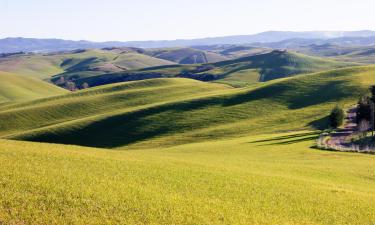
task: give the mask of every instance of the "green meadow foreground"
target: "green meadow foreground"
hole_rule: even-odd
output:
[[[25,90],[25,76],[6,74],[0,78],[12,85],[6,85],[9,89],[0,93],[0,224],[375,224],[375,156],[371,155],[323,151],[313,148],[320,131],[325,127],[330,110],[337,104],[348,107],[354,104],[375,82],[375,66],[362,66],[325,71],[255,84],[244,88],[236,88],[223,84],[204,82],[183,78],[155,79],[106,85],[70,93],[47,83],[49,93],[40,93],[40,83],[30,83]],[[30,97],[27,92],[37,93]]]
[[[375,168],[375,157],[367,155],[329,152],[311,149],[317,134],[309,132],[300,132],[291,134],[263,135],[245,138],[190,144],[169,148],[120,151],[96,149],[59,145],[19,142],[4,140],[0,142],[0,221],[6,224],[196,224],[375,224]]]

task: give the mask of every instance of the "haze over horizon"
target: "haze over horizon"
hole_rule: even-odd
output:
[[[140,0],[136,2],[114,0],[100,1],[96,0],[92,1],[83,0],[79,1],[67,0],[63,2],[53,0],[49,1],[36,0],[32,2],[20,0],[13,1],[7,0],[0,0],[0,38],[13,37],[42,38],[58,38],[70,40],[111,41],[169,40],[202,38],[224,36],[254,34],[272,30],[283,31],[340,31],[375,30],[375,15],[371,12],[375,6],[374,2],[367,0],[354,1],[350,0],[342,1],[334,0],[329,2],[321,0],[301,3],[295,0],[287,0],[282,2],[274,0],[255,1],[235,0],[228,2],[223,0],[202,2],[195,0],[189,2],[166,0],[156,1]]]

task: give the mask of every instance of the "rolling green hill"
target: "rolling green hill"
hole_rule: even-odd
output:
[[[167,77],[181,77],[190,78],[203,81],[213,81],[228,84],[237,87],[241,87],[271,80],[287,77],[304,73],[308,73],[355,65],[352,63],[339,62],[328,59],[313,57],[286,51],[274,51],[269,53],[209,64],[187,65],[178,65],[154,67],[130,71],[111,73],[107,73],[91,76],[77,75],[73,77],[65,74],[53,78],[51,81],[59,85],[65,85],[57,83],[63,75],[64,81],[74,80],[77,86],[82,86],[85,82],[90,86],[98,86],[106,84],[128,81]]]
[[[328,44],[318,45],[314,45],[302,46],[297,48],[293,48],[293,50],[300,52],[304,54],[313,55],[323,57],[327,57],[338,61],[351,62],[366,64],[375,64],[375,46],[343,46],[332,44]]]
[[[375,83],[375,66],[338,69],[259,83],[252,87],[236,88],[220,84],[181,78],[158,79],[112,84],[46,98],[0,105],[0,224],[327,224],[371,224],[374,220],[375,183],[373,178],[375,158],[371,155],[331,152],[312,148],[319,133],[317,129],[325,127],[327,114],[335,105],[350,106]],[[29,142],[24,140],[80,145],[76,146]],[[15,79],[18,75],[11,74],[5,80]],[[82,146],[103,147],[90,148]]]
[[[15,74],[0,71],[0,103],[16,101],[23,101],[35,99],[40,98],[44,98],[61,94],[67,93],[69,92],[65,90],[48,83],[38,80],[38,79],[22,76]]]
[[[142,53],[142,50],[130,48],[108,48],[110,49],[94,50],[77,50],[69,52],[65,52],[45,54],[16,54],[5,57],[0,57],[0,71],[3,71],[22,74],[43,79],[49,80],[51,76],[63,73],[74,77],[76,73],[81,75],[86,74],[91,75],[128,70],[157,66],[174,64],[173,62],[160,59],[149,56]]]
[[[215,52],[229,58],[234,59],[239,58],[268,53],[272,51],[272,49],[268,48],[256,47],[244,45],[231,45],[229,46],[223,46],[222,48],[214,49],[213,52]]]
[[[45,99],[24,104],[1,107],[0,120],[5,121],[1,125],[2,136],[14,139],[81,145],[94,147],[121,148],[131,145],[135,147],[143,147],[173,145],[199,141],[281,131],[288,130],[310,129],[324,125],[324,118],[332,107],[337,104],[352,104],[357,101],[358,97],[367,91],[368,87],[375,82],[375,67],[356,67],[294,77],[265,83],[256,87],[239,89],[232,89],[221,85],[184,79],[160,79],[105,86],[56,98]],[[7,121],[8,117],[13,117],[13,121]]]
[[[212,63],[227,60],[230,58],[224,56],[224,55],[217,53],[208,51],[204,51],[192,48],[168,48],[166,49],[159,49],[147,50],[146,53],[154,57],[163,59],[181,64],[197,64]]]
[[[180,101],[216,93],[223,93],[232,89],[224,85],[205,83],[197,81],[185,79],[155,79],[144,81],[109,85],[68,94],[29,102],[10,105],[0,107],[0,117],[2,122],[0,124],[0,134],[5,135],[15,134],[29,130],[54,126],[59,126],[65,123],[69,124],[80,121],[98,121],[106,117],[109,117],[118,113],[122,113],[163,104],[169,102]]]

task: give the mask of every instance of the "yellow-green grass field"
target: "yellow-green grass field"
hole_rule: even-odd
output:
[[[375,220],[375,159],[373,155],[368,155],[322,151],[312,148],[316,134],[312,132],[298,132],[273,135],[260,135],[249,137],[182,145],[169,148],[158,148],[129,151],[119,151],[59,145],[23,142],[0,140],[0,223],[9,224],[331,224],[374,224]]]

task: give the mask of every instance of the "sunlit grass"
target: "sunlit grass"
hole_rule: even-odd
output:
[[[62,224],[66,223],[85,224],[287,224],[371,224],[375,219],[374,209],[375,191],[374,171],[375,158],[367,155],[326,152],[310,148],[316,135],[312,133],[286,133],[277,135],[265,135],[230,140],[183,145],[178,147],[129,151],[112,151],[69,146],[7,141],[0,141],[0,197],[0,221],[7,223],[44,224]]]

